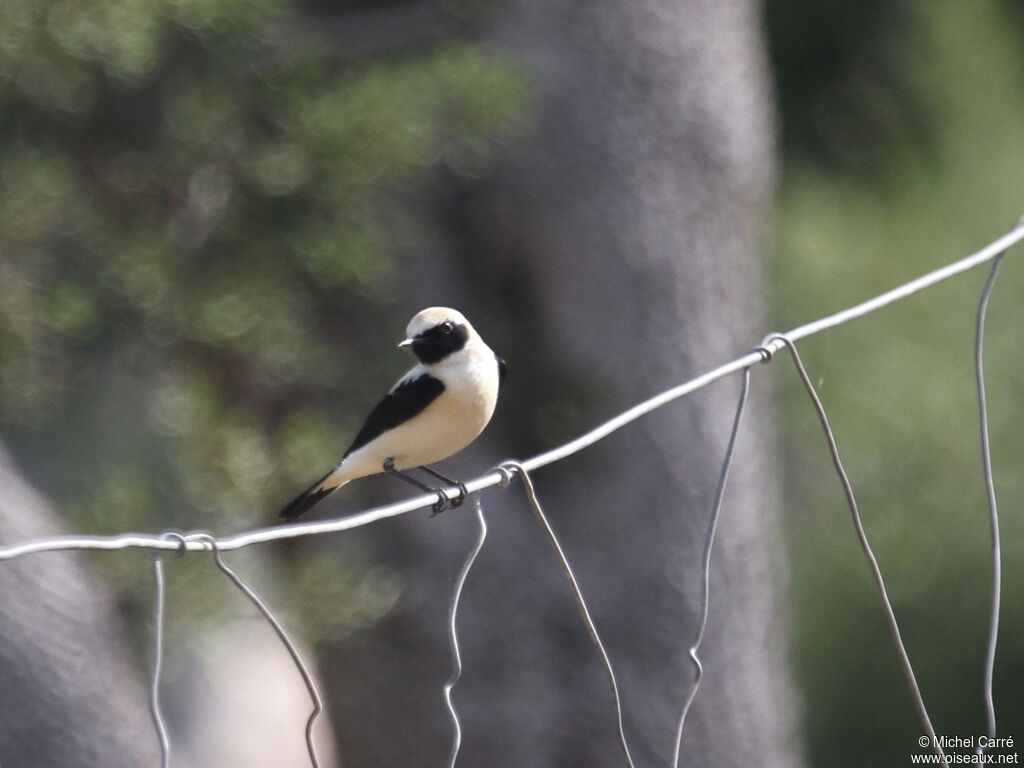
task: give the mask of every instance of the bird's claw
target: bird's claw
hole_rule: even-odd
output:
[[[468,499],[469,492],[465,483],[461,481],[456,481],[451,484],[459,489],[459,493],[455,498],[450,498],[444,489],[434,489],[438,496],[438,500],[432,507],[432,511],[429,517],[434,517],[449,508],[455,509],[461,506]]]
[[[465,483],[461,481],[457,481],[454,485],[458,488],[460,492],[458,496],[450,500],[450,504],[453,509],[459,507],[467,500],[469,493],[468,489]]]
[[[440,489],[435,490],[438,496],[438,501],[433,504],[431,513],[429,517],[434,517],[446,510],[451,503],[446,493]]]

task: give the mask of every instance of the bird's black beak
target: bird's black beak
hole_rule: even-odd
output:
[[[399,348],[411,346],[415,343],[416,339],[415,337],[409,337],[400,342],[398,345]]]

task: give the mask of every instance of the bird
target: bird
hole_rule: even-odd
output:
[[[371,411],[341,460],[335,467],[290,502],[278,514],[283,520],[294,520],[342,486],[355,479],[382,472],[401,478],[422,490],[439,494],[433,513],[462,503],[468,494],[464,484],[448,478],[429,466],[464,449],[485,429],[495,411],[499,391],[508,370],[505,362],[492,351],[461,312],[447,307],[430,307],[413,316],[406,329],[406,338],[399,343],[399,348],[409,348],[419,361],[390,390]],[[401,471],[418,467],[451,486],[458,486],[462,493],[452,502],[444,491],[428,485]]]

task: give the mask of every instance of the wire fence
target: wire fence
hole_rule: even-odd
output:
[[[732,429],[721,468],[702,553],[699,625],[688,651],[696,671],[679,711],[672,765],[677,767],[686,718],[701,683],[702,669],[699,652],[709,613],[709,574],[712,551],[733,452],[749,392],[751,367],[772,361],[783,348],[788,350],[816,411],[849,507],[857,537],[869,565],[887,617],[890,632],[922,725],[940,764],[950,764],[932,725],[888,596],[884,579],[861,522],[853,489],[845,472],[826,412],[802,363],[795,342],[851,321],[987,262],[993,263],[978,305],[975,339],[975,366],[984,475],[991,524],[992,576],[991,608],[983,676],[987,736],[996,738],[996,718],[992,689],[1000,609],[1001,561],[998,512],[992,472],[982,354],[986,308],[1003,254],[1010,247],[1024,239],[1024,218],[1009,232],[973,254],[845,310],[782,333],[772,333],[748,353],[636,405],[568,443],[523,461],[509,461],[464,484],[473,498],[479,532],[456,580],[448,612],[448,633],[454,670],[442,694],[452,721],[453,737],[447,766],[455,766],[462,740],[461,722],[450,695],[462,672],[456,615],[466,578],[485,542],[487,527],[479,492],[493,488],[506,488],[518,475],[533,510],[565,572],[581,616],[606,670],[614,703],[619,741],[626,765],[634,766],[623,726],[623,713],[615,673],[571,566],[538,500],[530,473],[581,451],[644,415],[729,375],[742,373],[742,383]],[[150,708],[161,749],[161,767],[169,767],[172,748],[160,704],[160,685],[163,650],[165,581],[161,556],[167,553],[208,552],[217,566],[258,609],[284,645],[309,691],[312,709],[304,727],[311,766],[321,766],[314,746],[313,729],[324,708],[313,677],[290,637],[263,600],[222,558],[222,553],[263,543],[348,530],[435,505],[436,494],[423,494],[392,505],[377,507],[341,519],[273,526],[219,538],[205,531],[152,534],[127,533],[113,536],[66,536],[37,539],[0,547],[0,562],[37,553],[67,550],[114,550],[141,548],[152,550],[154,558],[154,629]],[[442,490],[453,500],[463,492],[457,487]]]

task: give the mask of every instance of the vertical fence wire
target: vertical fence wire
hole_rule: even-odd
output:
[[[975,340],[975,373],[978,401],[982,463],[991,531],[992,569],[992,592],[988,633],[983,675],[983,696],[986,715],[987,734],[990,739],[996,738],[996,717],[993,693],[994,668],[998,638],[1001,597],[1001,551],[999,518],[992,466],[983,360],[983,344],[986,310],[1003,254],[999,254],[993,262],[978,305]],[[976,750],[979,755],[984,753],[985,748],[980,742]]]
[[[152,560],[154,572],[154,653],[150,689],[150,710],[159,741],[161,752],[161,768],[170,768],[171,744],[160,705],[160,684],[163,660],[163,651],[164,623],[166,596],[165,580],[161,553],[157,551],[152,553]]]
[[[580,613],[592,640],[601,657],[612,691],[616,712],[619,742],[629,768],[635,768],[625,734],[623,712],[620,693],[613,666],[590,613],[575,575],[561,545],[540,504],[530,475],[523,465],[516,461],[506,461],[502,465],[506,472],[510,470],[518,473],[522,480],[529,502],[555,553],[569,582]]]
[[[462,733],[460,720],[452,699],[452,691],[462,674],[462,665],[457,628],[457,613],[466,579],[481,550],[487,535],[487,524],[483,511],[479,493],[474,495],[474,509],[478,525],[477,537],[458,574],[453,592],[448,615],[448,634],[453,664],[453,672],[443,689],[445,704],[452,722],[453,730],[453,739],[447,764],[447,768],[454,768],[461,747]]]
[[[200,534],[199,538],[205,541],[212,553],[215,564],[254,605],[270,625],[286,649],[303,680],[313,704],[313,709],[307,720],[305,730],[305,740],[312,768],[321,768],[315,747],[313,735],[313,728],[317,718],[323,710],[322,700],[312,675],[286,630],[255,591],[232,569],[222,559],[216,540],[212,535]]]
[[[703,675],[703,667],[698,654],[699,648],[704,636],[708,620],[710,591],[709,584],[711,555],[736,441],[749,392],[750,382],[750,368],[745,368],[742,372],[742,381],[740,394],[716,490],[703,547],[701,562],[701,582],[700,617],[697,633],[688,653],[695,667],[694,679],[684,701],[676,729],[672,765],[677,768],[679,763],[683,730],[688,713],[697,694]]]
[[[828,443],[832,461],[843,487],[858,539],[868,561],[883,604],[891,635],[898,652],[902,665],[919,717],[933,749],[944,766],[949,766],[948,760],[940,744],[925,705],[922,694],[902,638],[898,623],[887,592],[881,570],[865,532],[850,481],[841,461],[833,432],[823,405],[809,377],[794,343],[787,335],[774,334],[768,338],[781,340],[790,351],[794,364],[817,413]]]

